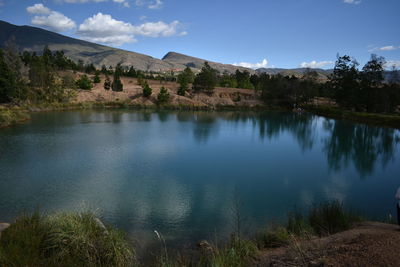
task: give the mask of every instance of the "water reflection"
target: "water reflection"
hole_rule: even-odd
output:
[[[153,239],[153,230],[157,229],[170,239],[196,240],[214,236],[215,230],[222,236],[231,233],[232,210],[235,204],[236,188],[240,193],[244,204],[243,217],[250,220],[255,227],[262,225],[272,218],[285,217],[287,211],[296,206],[306,206],[322,199],[339,199],[362,208],[368,204],[365,200],[374,191],[375,205],[367,207],[369,212],[380,215],[391,206],[393,194],[398,181],[400,132],[394,129],[375,127],[338,120],[331,120],[308,114],[298,114],[283,112],[223,112],[219,113],[203,112],[137,112],[120,110],[116,111],[91,111],[35,114],[32,122],[0,131],[0,219],[11,220],[24,210],[29,210],[39,206],[48,211],[59,210],[77,210],[86,202],[91,208],[98,208],[105,220],[132,233],[139,240],[144,234]],[[358,177],[372,176],[368,183]]]
[[[347,121],[337,120],[325,120],[324,125],[324,129],[328,132],[328,136],[324,139],[324,150],[330,168],[336,171],[348,167],[352,162],[361,177],[365,177],[373,172],[377,163],[380,161],[384,169],[389,162],[394,160],[395,151],[396,147],[399,142],[399,131],[394,129],[370,126],[361,124],[355,124]]]

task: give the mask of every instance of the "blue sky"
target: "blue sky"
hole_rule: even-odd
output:
[[[400,0],[253,0],[241,1],[203,0],[199,1],[179,0],[0,0],[0,19],[19,25],[30,25],[48,29],[70,36],[150,55],[159,59],[169,51],[174,51],[222,63],[235,63],[251,67],[269,67],[294,68],[302,66],[332,68],[337,54],[348,54],[354,57],[363,65],[373,53],[384,56],[390,65],[396,64],[400,68]]]

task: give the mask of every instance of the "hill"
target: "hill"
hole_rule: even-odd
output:
[[[237,69],[241,71],[247,70],[251,73],[255,73],[255,71],[254,70],[238,66],[227,64],[218,63],[186,55],[174,52],[169,52],[161,59],[164,61],[172,64],[176,66],[187,66],[194,69],[200,70],[206,61],[209,63],[212,68],[216,69],[221,73],[227,72],[230,73],[234,73]]]
[[[163,72],[173,70],[181,70],[188,66],[194,69],[194,71],[199,71],[206,60],[188,56],[172,52],[167,53],[162,60],[146,55],[138,53],[110,47],[73,38],[39,28],[28,26],[17,26],[0,20],[0,48],[9,40],[12,38],[20,51],[35,51],[40,53],[47,44],[52,51],[61,50],[69,57],[75,61],[82,60],[86,63],[91,63],[98,67],[103,65],[110,66],[114,66],[120,63],[124,66],[132,66],[136,69],[146,71]],[[226,71],[232,73],[236,71],[236,69],[245,70],[246,68],[225,64],[210,62],[211,66],[222,72]],[[248,71],[253,72],[253,70],[247,69]]]

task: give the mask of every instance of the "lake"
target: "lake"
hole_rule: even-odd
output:
[[[395,214],[395,191],[400,185],[400,131],[311,115],[286,112],[169,112],[114,110],[35,113],[28,123],[0,130],[0,221],[12,221],[17,215],[37,209],[50,213],[56,211],[95,210],[104,221],[127,231],[130,236],[146,243],[156,241],[154,230],[161,232],[169,243],[190,243],[202,239],[228,236],[234,229],[235,214],[240,213],[244,232],[253,232],[263,226],[284,221],[288,212],[295,209],[304,211],[314,203],[336,199],[371,219],[385,219],[391,214]]]

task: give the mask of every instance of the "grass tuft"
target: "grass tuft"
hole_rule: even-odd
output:
[[[8,228],[3,232],[0,241],[0,266],[133,266],[136,262],[134,251],[124,237],[122,232],[106,227],[97,219],[93,213],[87,212],[73,214],[67,213],[50,216],[43,216],[38,213],[31,215],[25,215],[20,217]]]

